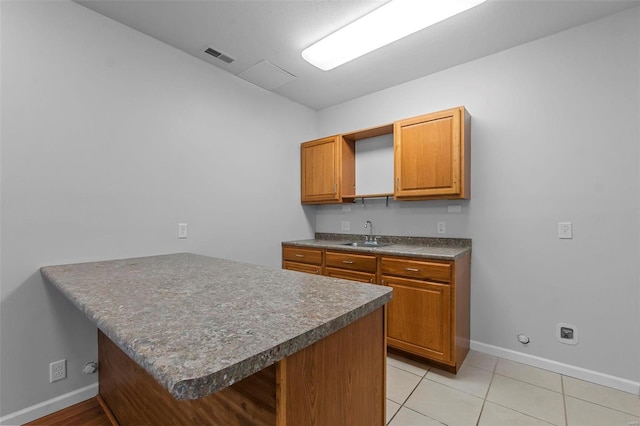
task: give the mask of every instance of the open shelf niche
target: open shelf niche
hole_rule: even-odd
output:
[[[344,139],[355,145],[355,195],[344,195],[342,199],[356,203],[359,199],[364,206],[365,199],[380,198],[386,198],[386,206],[388,206],[389,198],[393,198],[393,184],[394,180],[393,173],[394,162],[393,151],[393,123],[366,129],[342,135]]]

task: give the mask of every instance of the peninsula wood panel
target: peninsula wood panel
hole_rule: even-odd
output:
[[[283,410],[278,412],[278,426],[314,425],[318,426],[339,425],[360,426],[385,425],[386,354],[384,322],[384,309],[381,308],[301,351],[288,357],[279,363],[278,375],[279,389],[279,406]]]
[[[355,426],[384,425],[386,393],[386,355],[384,311],[382,307],[319,341],[239,382],[217,392],[196,400],[177,400],[141,367],[133,361],[100,331],[98,337],[100,395],[106,408],[120,425],[174,425],[259,426],[263,425],[300,426],[351,425]]]
[[[163,424],[180,425],[274,425],[276,420],[276,385],[275,381],[276,369],[275,365],[268,367],[249,377],[225,389],[197,400],[177,400],[142,368],[117,347],[112,341],[99,331],[98,341],[99,361],[99,383],[100,395],[120,425],[159,425]]]

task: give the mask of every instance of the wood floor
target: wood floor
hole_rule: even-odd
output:
[[[110,426],[117,425],[114,418],[112,421],[101,405],[97,397],[77,404],[26,424],[26,426],[37,425],[62,426],[71,426],[75,425],[90,426]]]

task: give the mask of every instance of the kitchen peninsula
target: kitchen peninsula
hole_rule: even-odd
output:
[[[280,425],[321,424],[384,425],[385,387],[385,355],[384,306],[391,298],[390,288],[349,282],[345,280],[311,275],[186,253],[138,258],[42,267],[40,272],[98,326],[100,396],[119,424],[265,424]]]

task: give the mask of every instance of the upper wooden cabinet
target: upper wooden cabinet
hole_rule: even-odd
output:
[[[301,145],[301,200],[303,204],[319,204],[353,202],[355,198],[361,198],[392,195],[396,200],[470,199],[470,116],[463,106],[452,109],[398,121],[394,123],[306,142]],[[361,194],[356,191],[355,166],[355,145],[360,140],[393,133],[393,154],[394,192],[381,194]]]
[[[302,203],[316,204],[329,203],[341,203],[345,195],[353,195],[355,184],[355,151],[354,142],[337,135],[303,143],[301,147],[301,197]]]
[[[461,198],[470,198],[470,117],[463,106],[447,110],[395,122],[394,127],[394,173],[395,183],[394,198],[408,200],[438,198],[454,199]]]

